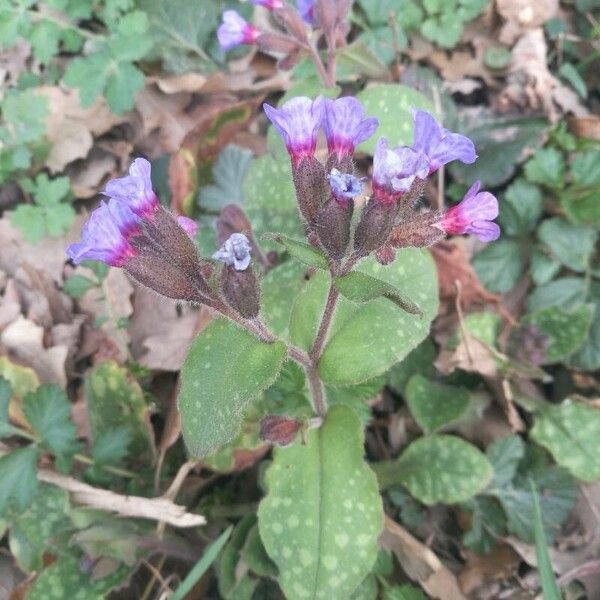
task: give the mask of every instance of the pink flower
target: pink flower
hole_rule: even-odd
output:
[[[251,0],[252,4],[257,5],[263,6],[269,10],[276,10],[282,8],[284,4],[283,0]]]
[[[430,173],[436,171],[443,165],[455,160],[459,160],[464,163],[471,164],[476,160],[477,156],[473,142],[467,137],[450,131],[442,127],[429,112],[414,109],[413,113],[414,127],[414,142],[412,147],[415,151],[424,153],[428,157],[430,164]]]
[[[198,228],[197,222],[192,219],[185,216],[177,216],[176,220],[180,227],[187,233],[189,237],[193,239],[196,235]]]
[[[152,188],[151,175],[151,166],[149,161],[143,158],[137,158],[133,162],[129,170],[129,175],[121,178],[114,179],[108,182],[103,193],[107,196],[125,204],[136,214],[142,218],[152,218],[154,212],[158,209],[159,203],[158,199]]]
[[[250,24],[234,10],[228,10],[223,13],[223,21],[217,31],[217,36],[219,43],[223,50],[227,51],[241,44],[254,44],[262,32],[258,29]]]
[[[141,233],[140,224],[140,218],[125,204],[111,198],[108,203],[102,202],[98,208],[93,211],[82,231],[81,242],[69,246],[66,253],[76,265],[85,260],[97,260],[112,266],[121,266],[130,258],[136,255],[136,251],[130,244],[130,238]]]
[[[365,118],[364,107],[360,101],[352,97],[343,97],[336,100],[325,99],[325,112],[323,122],[323,127],[327,141],[329,152],[337,154],[339,158],[352,155],[357,145],[361,143],[373,135],[378,126],[379,122],[375,117]]]
[[[285,103],[281,108],[277,109],[265,103],[263,107],[266,114],[284,140],[286,147],[294,165],[299,165],[303,158],[314,156],[318,131],[322,123],[324,112],[324,98],[320,96],[313,101],[307,97],[295,97]]]
[[[495,241],[500,236],[500,227],[492,221],[498,216],[498,201],[490,192],[479,192],[481,183],[477,181],[470,188],[461,202],[447,211],[438,222],[432,224],[433,226],[449,234],[463,234],[468,233],[475,234],[483,242]]]

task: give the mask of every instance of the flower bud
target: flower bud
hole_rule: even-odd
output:
[[[384,203],[370,200],[363,210],[354,235],[354,255],[357,257],[364,257],[377,250],[386,242],[400,209],[399,203]]]
[[[234,10],[228,10],[223,13],[223,21],[217,31],[217,38],[223,50],[227,51],[239,45],[244,44],[250,45],[256,43],[262,34],[260,30],[250,24]]]
[[[305,158],[295,167],[293,167],[293,178],[299,210],[302,216],[310,228],[313,226],[319,212],[324,206],[331,194],[328,183],[325,170],[322,164],[313,157]]]
[[[395,259],[396,253],[395,249],[388,243],[387,243],[377,250],[376,255],[376,260],[381,264],[385,266],[392,263]]]
[[[271,53],[271,52],[288,54],[297,50],[301,47],[295,39],[281,34],[268,32],[262,34],[257,40],[257,45],[262,52]]]
[[[260,308],[260,289],[257,277],[251,267],[244,270],[237,270],[234,266],[224,265],[221,275],[221,290],[225,299],[230,306],[243,317],[247,319],[252,319],[258,316]]]
[[[326,203],[324,207],[320,210],[315,223],[315,231],[318,237],[319,243],[329,256],[335,260],[339,260],[344,256],[349,243],[351,232],[351,223],[353,211],[353,204],[352,200],[343,201],[341,202],[332,196]]]
[[[288,417],[280,415],[269,415],[261,419],[259,436],[261,440],[269,442],[283,447],[291,444],[295,438],[302,425],[301,421]]]
[[[304,44],[308,42],[305,23],[296,9],[288,6],[285,6],[276,11],[276,15],[283,26],[292,37]]]
[[[388,239],[389,244],[395,248],[418,247],[427,247],[432,245],[444,238],[444,233],[432,225],[436,217],[436,213],[425,213],[414,217],[393,228]]]

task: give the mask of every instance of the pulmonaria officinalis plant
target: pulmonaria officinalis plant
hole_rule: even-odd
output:
[[[414,145],[392,148],[384,138],[377,142],[370,183],[352,162],[356,147],[375,133],[378,123],[355,98],[296,97],[277,108],[264,104],[265,114],[282,137],[290,159],[290,169],[305,240],[293,239],[277,232],[265,237],[282,245],[284,251],[308,270],[303,286],[291,309],[289,331],[275,334],[265,292],[277,280],[278,266],[265,257],[253,236],[249,222],[238,207],[226,207],[217,224],[220,245],[211,256],[201,256],[193,240],[194,226],[189,220],[174,217],[160,205],[150,183],[150,164],[137,158],[126,177],[110,182],[103,193],[110,198],[93,212],[82,233],[82,241],[67,250],[74,263],[91,258],[126,270],[136,281],[169,298],[209,307],[216,317],[193,342],[181,374],[179,405],[183,437],[193,457],[211,456],[238,435],[248,406],[278,379],[287,360],[296,363],[305,374],[311,398],[303,416],[264,412],[259,433],[262,439],[276,446],[266,478],[268,492],[258,508],[260,538],[279,571],[278,581],[288,598],[349,598],[374,565],[383,513],[376,477],[363,458],[363,433],[360,419],[348,405],[328,403],[328,389],[358,384],[383,373],[400,360],[426,336],[437,305],[432,263],[423,250],[449,234],[474,234],[485,242],[498,238],[498,201],[475,182],[460,203],[444,211],[423,209],[418,201],[428,176],[453,159],[471,164],[477,157],[471,140],[446,130],[429,113],[414,111]],[[383,343],[390,328],[398,329],[392,342]],[[326,149],[318,150],[319,132],[324,134]],[[278,11],[277,3],[259,2]]]

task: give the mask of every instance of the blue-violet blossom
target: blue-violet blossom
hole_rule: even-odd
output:
[[[257,5],[263,6],[269,10],[276,10],[282,8],[284,4],[283,0],[251,0],[252,4]]]
[[[364,182],[367,178],[358,178],[352,174],[340,172],[337,168],[333,168],[328,176],[328,178],[334,198],[341,202],[346,202],[359,195],[362,191]]]
[[[343,97],[335,100],[325,99],[325,108],[323,126],[330,154],[335,152],[339,158],[352,155],[357,145],[371,137],[377,128],[379,123],[378,119],[373,117],[365,118],[364,107],[360,101],[352,97]]]
[[[251,246],[246,236],[241,233],[233,233],[212,256],[213,259],[221,261],[234,268],[238,271],[243,271],[248,268],[251,258]]]
[[[324,116],[324,98],[320,96],[313,101],[306,97],[296,97],[283,104],[281,108],[277,109],[266,103],[263,106],[265,113],[283,138],[292,162],[295,166],[299,165],[303,158],[314,156],[318,132]]]
[[[112,266],[120,267],[130,258],[136,255],[136,250],[130,245],[130,239],[140,233],[140,218],[125,204],[111,198],[108,203],[102,202],[98,208],[93,211],[82,231],[81,242],[70,245],[67,250],[68,255],[74,263],[78,264],[85,260],[98,260]]]
[[[469,165],[477,159],[474,143],[466,136],[451,132],[440,125],[430,113],[420,110],[413,110],[414,130],[414,138],[413,149],[426,155],[429,161],[429,175],[444,165],[454,160],[458,160]]]
[[[302,18],[307,24],[311,25],[315,25],[315,15],[314,8],[315,0],[297,0],[297,7],[300,14]]]
[[[159,205],[158,199],[152,188],[151,175],[151,167],[150,162],[143,158],[137,158],[132,163],[129,170],[129,175],[121,178],[114,179],[108,182],[103,193],[107,196],[125,204],[139,217],[151,219]]]
[[[380,138],[376,146],[373,163],[373,194],[375,199],[383,204],[392,203],[398,200],[402,194],[408,192],[416,178],[424,179],[428,175],[429,167],[429,162],[424,154],[407,147],[399,147],[389,150],[386,138]]]
[[[476,235],[483,242],[495,241],[500,236],[500,227],[492,221],[498,216],[498,201],[490,192],[479,192],[480,186],[480,181],[476,181],[470,188],[461,202],[448,210],[439,221],[433,224],[433,226],[449,234],[458,234],[471,233]]]
[[[258,38],[262,33],[260,30],[249,23],[234,10],[228,10],[223,13],[223,21],[217,31],[217,36],[219,43],[223,50],[227,51],[241,44],[254,44]]]

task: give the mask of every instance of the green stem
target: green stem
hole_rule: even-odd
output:
[[[131,478],[133,479],[138,478],[138,474],[128,470],[108,465],[96,465],[95,461],[90,457],[80,454],[75,454],[73,458],[77,461],[84,464],[97,466],[103,470],[109,473],[122,477]]]

